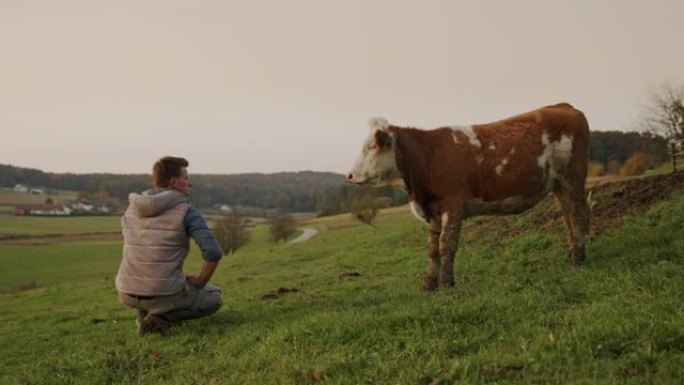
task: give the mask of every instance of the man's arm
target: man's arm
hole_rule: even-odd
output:
[[[187,281],[192,285],[201,288],[205,286],[208,282],[212,276],[218,265],[218,261],[214,262],[205,261],[203,261],[199,275],[193,276],[186,276]]]
[[[208,227],[204,219],[197,209],[191,206],[188,210],[185,216],[184,221],[186,232],[190,235],[201,250],[203,261],[199,275],[190,275],[186,276],[187,281],[192,285],[200,288],[205,286],[211,278],[217,266],[219,261],[223,257],[223,252]]]

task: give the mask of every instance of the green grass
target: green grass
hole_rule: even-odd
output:
[[[120,223],[121,217],[117,215],[111,216],[75,216],[53,217],[0,215],[0,234],[23,235],[75,234],[113,232],[117,232],[121,230]]]
[[[0,246],[0,281],[7,286],[36,280],[38,289],[0,296],[0,383],[163,384],[437,384],[519,383],[524,384],[680,384],[684,371],[684,194],[658,205],[643,216],[627,218],[623,226],[595,240],[588,246],[588,263],[579,269],[568,266],[562,228],[539,234],[520,217],[522,233],[508,238],[509,228],[478,229],[475,225],[464,231],[455,269],[458,287],[428,294],[419,287],[427,266],[425,228],[403,210],[377,217],[377,229],[340,219],[318,222],[323,231],[306,243],[271,245],[266,227],[256,227],[251,242],[235,254],[224,258],[212,282],[223,289],[225,305],[217,314],[173,328],[169,336],[137,337],[132,312],[117,303],[113,281],[120,258],[119,242],[78,243],[40,246]],[[274,300],[261,300],[261,296],[280,287],[300,289]],[[199,264],[198,253],[193,248],[186,271],[194,272]],[[360,273],[358,277],[343,276],[351,272]]]

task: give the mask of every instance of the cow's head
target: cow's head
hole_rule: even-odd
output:
[[[364,142],[362,150],[353,169],[347,176],[348,181],[355,184],[373,184],[377,186],[384,186],[397,183],[401,181],[401,176],[397,167],[395,153],[395,138],[393,133],[389,129],[390,125],[385,119],[379,118],[374,118],[369,121],[370,129],[370,134]]]

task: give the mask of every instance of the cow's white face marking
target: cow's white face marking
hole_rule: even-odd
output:
[[[543,151],[537,160],[538,166],[544,170],[548,168],[551,178],[556,179],[563,172],[569,161],[572,155],[573,139],[571,136],[566,135],[562,135],[559,141],[550,142],[548,135],[544,132],[541,137],[541,141],[544,147]]]
[[[477,137],[474,131],[472,126],[452,126],[450,127],[453,131],[457,131],[460,132],[465,135],[468,139],[470,144],[474,146],[481,147],[481,143]]]
[[[504,166],[508,163],[508,158],[504,158],[501,162],[500,164],[495,167],[495,170],[498,175],[502,175],[503,170]]]
[[[484,162],[484,157],[481,155],[477,155],[475,158],[476,161],[478,165],[482,164],[483,160]]]
[[[369,119],[370,133],[364,142],[362,150],[351,172],[351,177],[349,181],[356,184],[364,184],[371,183],[377,186],[383,186],[391,184],[401,178],[396,165],[394,138],[394,134],[389,131],[389,124],[386,119],[378,118]]]
[[[515,154],[516,150],[515,148],[512,148],[509,153],[511,155]]]
[[[489,145],[488,149],[493,151],[496,150],[496,146],[494,144],[490,144],[490,147]]]

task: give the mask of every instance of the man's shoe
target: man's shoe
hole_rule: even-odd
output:
[[[148,313],[146,310],[138,309],[136,309],[137,313],[135,322],[137,327],[138,333],[141,336],[145,334],[145,332],[143,329],[143,320]]]
[[[148,314],[144,316],[141,322],[141,325],[138,332],[142,335],[150,333],[159,333],[163,335],[170,328],[171,324],[161,315]]]

